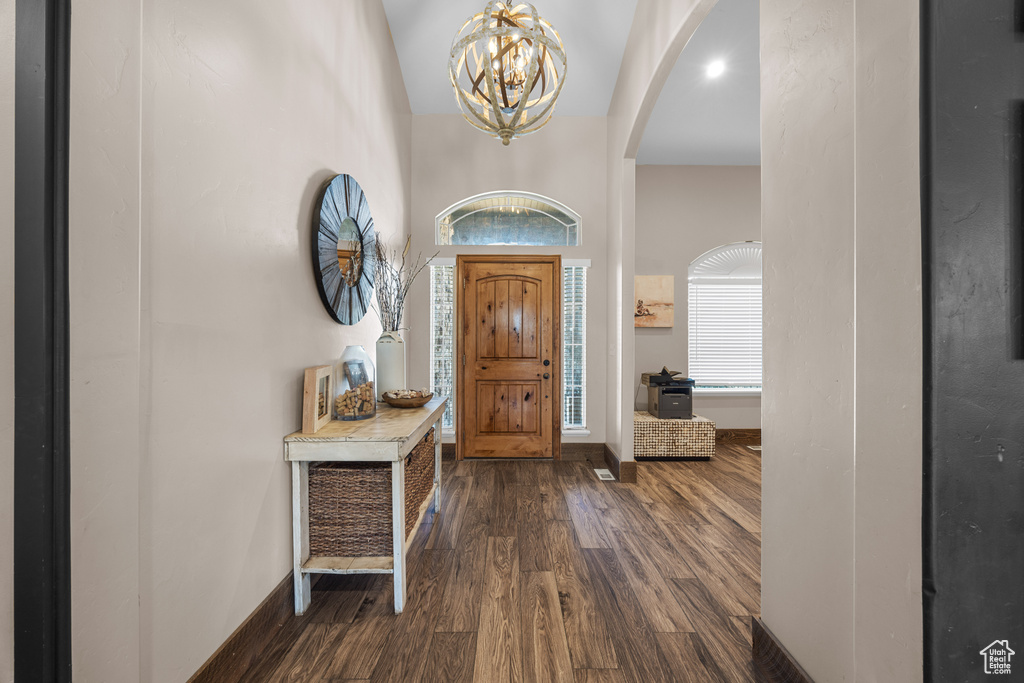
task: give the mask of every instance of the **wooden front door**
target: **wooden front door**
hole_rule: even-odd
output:
[[[456,365],[459,378],[457,392],[457,457],[513,457],[556,458],[560,457],[561,403],[560,313],[561,309],[561,260],[559,256],[458,256],[456,279]]]

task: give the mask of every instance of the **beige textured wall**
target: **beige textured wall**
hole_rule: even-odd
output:
[[[70,264],[72,503],[72,626],[73,664],[76,680],[121,683],[141,680],[139,664],[140,622],[139,476],[140,472],[140,297],[139,276],[140,222],[140,129],[139,114],[141,47],[139,30],[140,8],[135,0],[88,1],[77,3],[72,18],[70,170]]]
[[[668,328],[635,328],[635,359],[633,386],[635,392],[643,372],[660,370],[662,366],[688,372],[688,265],[710,249],[729,243],[760,239],[760,168],[756,166],[671,166],[641,165],[636,167],[635,275],[675,275],[674,327]],[[760,428],[760,397],[730,397],[697,395],[694,399],[694,411],[715,421],[718,428]],[[647,389],[643,387],[637,396],[638,410],[647,408]]]
[[[855,474],[854,391],[855,387],[854,194],[854,5],[850,0],[784,0],[761,5],[764,348],[762,511],[762,619],[817,682],[854,680],[854,493]]]
[[[634,336],[632,332],[632,303],[635,244],[636,169],[635,156],[644,129],[663,86],[682,49],[717,0],[639,0],[627,41],[608,112],[607,183],[608,220],[608,310],[609,332],[606,361],[608,381],[608,394],[606,416],[609,448],[623,461],[633,461],[633,447]]]
[[[14,409],[14,164],[14,130],[15,2],[0,3],[0,683],[12,683],[14,679],[13,664],[13,513]]]
[[[606,445],[621,461],[633,461],[633,428],[631,415],[632,407],[628,378],[633,375],[633,336],[626,326],[631,323],[631,316],[624,306],[631,303],[632,285],[627,293],[624,288],[633,278],[633,250],[632,227],[635,186],[635,160],[627,160],[608,149],[608,226],[607,249],[608,258],[607,275],[607,310],[608,340],[605,358],[607,395],[605,415]],[[614,138],[609,130],[609,146]]]
[[[412,222],[414,239],[413,253],[422,252],[425,258],[438,250],[441,257],[452,257],[460,253],[523,253],[560,254],[565,258],[591,258],[587,292],[587,422],[592,434],[588,437],[566,437],[566,441],[603,443],[606,388],[604,353],[607,344],[606,231],[606,132],[605,117],[555,117],[539,132],[513,141],[508,148],[468,124],[459,114],[413,116]],[[448,207],[468,197],[495,190],[517,190],[537,193],[564,203],[581,215],[581,245],[576,247],[435,247],[435,217]],[[426,272],[417,282],[407,309],[405,338],[408,346],[409,382],[414,388],[429,384],[429,290]]]
[[[75,225],[80,237],[71,262],[80,334],[73,356],[73,443],[79,468],[96,474],[78,477],[72,503],[91,520],[75,527],[76,624],[130,622],[131,608],[120,601],[131,591],[132,569],[118,564],[137,542],[137,655],[100,633],[75,642],[76,680],[186,680],[290,571],[290,473],[282,458],[281,437],[299,427],[302,368],[334,361],[347,344],[361,343],[371,350],[380,328],[372,313],[356,326],[343,327],[331,321],[317,297],[309,255],[315,203],[322,183],[337,172],[352,173],[366,190],[379,234],[395,236],[410,229],[411,113],[381,3],[312,1],[299,8],[267,1],[210,3],[191,0],[152,4],[106,0],[76,3],[75,23],[83,29],[71,87],[79,94],[73,114]],[[117,385],[131,393],[131,354],[138,355],[137,428],[114,418],[112,409],[89,406]],[[109,321],[127,334],[136,316],[138,345],[124,339],[107,358],[93,358],[91,345],[114,333],[95,329]],[[135,120],[119,121],[123,101],[136,86]],[[134,127],[139,152],[135,179],[128,156]],[[127,442],[109,453],[112,432],[125,434]],[[133,463],[126,455],[137,433],[139,455]],[[137,504],[131,497],[132,467],[137,469]],[[111,577],[124,574],[130,586],[114,588]],[[102,260],[93,252],[105,246],[116,256]],[[104,487],[98,479],[106,472],[116,477]],[[114,549],[105,557],[93,546]]]
[[[762,4],[762,180],[765,281],[765,390],[763,398],[763,499],[762,616],[767,624],[816,681],[921,680],[920,578],[921,336],[918,134],[917,4],[911,0],[785,0]]]
[[[856,337],[857,359],[856,410],[856,585],[855,657],[858,681],[919,681],[923,678],[921,555],[923,339],[919,143],[919,3],[915,0],[857,0],[857,150]]]

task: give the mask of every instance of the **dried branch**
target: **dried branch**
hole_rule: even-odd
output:
[[[420,253],[412,263],[407,261],[411,243],[411,236],[406,242],[400,256],[397,249],[390,248],[379,239],[375,243],[375,257],[376,261],[375,282],[377,305],[376,311],[381,321],[384,331],[399,331],[401,327],[406,297],[414,280],[432,258],[436,257],[438,252],[424,262]]]

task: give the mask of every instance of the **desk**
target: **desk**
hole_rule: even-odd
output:
[[[311,601],[310,575],[316,573],[350,574],[357,573],[392,573],[394,581],[394,601],[396,614],[403,611],[407,593],[405,513],[405,458],[431,428],[435,428],[435,462],[432,495],[427,495],[414,528],[420,524],[432,497],[435,512],[440,509],[441,421],[447,398],[435,397],[422,408],[399,409],[380,403],[375,418],[353,421],[332,421],[314,434],[294,433],[285,437],[285,460],[291,463],[292,472],[293,571],[296,615],[304,614]],[[314,462],[391,462],[393,555],[389,557],[377,558],[309,556],[309,463]],[[414,537],[415,533],[409,533],[409,543]]]

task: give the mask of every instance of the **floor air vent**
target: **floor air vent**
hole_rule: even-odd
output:
[[[596,469],[595,467],[595,472],[600,480],[605,481],[616,481],[614,476],[609,469]]]

